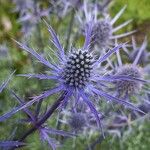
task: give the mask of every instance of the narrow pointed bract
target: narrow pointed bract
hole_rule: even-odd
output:
[[[15,70],[8,78],[7,80],[3,82],[0,86],[0,94],[2,92],[5,87],[6,87],[8,83],[11,79],[13,75],[15,72]]]

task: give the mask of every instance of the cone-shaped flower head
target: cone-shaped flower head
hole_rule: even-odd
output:
[[[80,88],[84,87],[89,80],[90,77],[93,70],[93,69],[92,65],[94,60],[93,61],[93,56],[88,53],[88,51],[80,50],[79,50],[72,52],[72,53],[69,57],[69,58],[66,64],[64,69],[63,76],[64,79],[66,84],[74,87],[75,88]]]

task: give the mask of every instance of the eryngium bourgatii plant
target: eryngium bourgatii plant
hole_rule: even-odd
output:
[[[110,80],[128,80],[139,81],[140,79],[133,78],[129,76],[106,76],[100,74],[100,64],[103,62],[114,53],[120,49],[124,44],[121,44],[108,51],[106,54],[95,59],[94,55],[89,51],[92,31],[93,25],[91,21],[86,27],[85,32],[85,41],[83,47],[79,49],[71,49],[69,53],[66,54],[57,36],[52,27],[47,24],[50,33],[52,37],[52,41],[57,50],[54,55],[58,58],[56,63],[54,60],[49,61],[32,49],[27,46],[16,41],[20,47],[22,49],[26,51],[35,57],[39,62],[48,67],[50,74],[22,74],[21,76],[32,78],[36,78],[46,80],[51,80],[56,82],[55,86],[51,89],[43,92],[41,95],[33,97],[34,98],[30,101],[15,108],[11,111],[7,113],[0,117],[0,121],[4,121],[15,113],[19,111],[32,105],[33,103],[38,102],[54,94],[57,94],[61,92],[65,92],[64,96],[59,107],[60,109],[73,99],[78,103],[78,101],[82,101],[88,106],[95,117],[97,122],[98,127],[101,128],[101,121],[99,116],[100,112],[97,111],[94,105],[94,100],[98,100],[97,97],[100,99],[102,96],[107,101],[113,101],[126,106],[134,110],[142,112],[136,107],[131,103],[113,96],[106,91],[104,91],[105,87],[105,81],[107,82]]]

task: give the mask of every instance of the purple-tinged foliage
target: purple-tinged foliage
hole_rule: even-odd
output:
[[[76,49],[70,51],[69,54],[65,54],[64,50],[60,43],[58,38],[52,27],[48,25],[48,29],[51,34],[53,43],[57,49],[56,54],[58,61],[52,63],[44,58],[44,57],[32,49],[18,42],[17,42],[21,48],[34,56],[38,60],[43,64],[50,69],[51,74],[44,77],[44,78],[54,80],[56,84],[55,87],[42,93],[41,95],[33,97],[32,100],[15,108],[11,111],[7,113],[0,117],[0,122],[5,120],[20,110],[24,109],[32,105],[33,103],[38,102],[54,94],[62,92],[66,92],[66,95],[65,95],[61,105],[61,109],[65,105],[73,98],[77,101],[79,97],[89,108],[94,115],[96,119],[98,127],[101,127],[101,121],[99,117],[99,113],[96,109],[94,103],[95,96],[102,97],[108,101],[113,101],[126,106],[134,110],[142,112],[139,109],[129,102],[122,100],[118,98],[114,97],[106,92],[103,91],[103,87],[99,88],[99,84],[100,86],[106,80],[98,81],[97,78],[103,78],[98,72],[100,64],[117,51],[121,48],[123,44],[121,44],[110,50],[103,56],[97,59],[95,59],[91,52],[89,52],[91,34],[92,32],[92,23],[86,27],[86,34],[84,45],[81,49],[76,50]],[[23,75],[23,76],[32,77],[42,79],[44,75],[36,74],[31,76],[31,74]]]

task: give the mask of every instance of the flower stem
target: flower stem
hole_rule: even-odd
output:
[[[19,142],[23,141],[30,135],[37,130],[38,130],[39,127],[44,124],[47,120],[59,106],[63,100],[65,96],[67,93],[68,92],[63,92],[59,99],[56,101],[55,102],[48,110],[42,118],[38,121],[37,122],[34,126],[30,129],[18,140]],[[20,148],[18,147],[14,147],[10,150],[13,150],[17,148]]]

